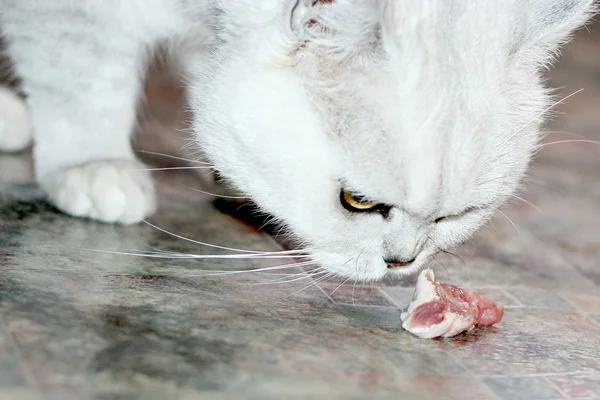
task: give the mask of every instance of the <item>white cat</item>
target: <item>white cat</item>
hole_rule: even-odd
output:
[[[552,61],[556,48],[593,13],[594,0],[70,0],[0,0],[0,24],[18,73],[23,78],[31,116],[31,130],[25,105],[6,91],[0,91],[0,147],[11,151],[23,146],[33,130],[37,178],[51,200],[66,213],[108,222],[135,223],[152,213],[156,203],[149,174],[131,171],[139,166],[129,145],[142,73],[150,49],[166,43],[189,73],[191,99],[198,143],[226,178],[289,228],[302,241],[313,260],[331,272],[361,280],[377,280],[388,274],[409,274],[421,268],[436,252],[457,245],[472,235],[518,187],[539,139],[539,125],[550,102],[538,72]]]

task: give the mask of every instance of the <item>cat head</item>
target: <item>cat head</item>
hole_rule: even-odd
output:
[[[332,273],[359,280],[376,280],[388,274],[412,274],[438,252],[456,246],[472,236],[518,188],[539,139],[539,126],[550,104],[548,93],[541,84],[540,70],[550,64],[559,45],[590,16],[593,0],[484,0],[480,1],[390,0],[274,1],[258,2],[223,2],[214,18],[216,37],[208,65],[198,70],[192,97],[198,141],[221,173],[262,208],[290,229],[317,263]]]

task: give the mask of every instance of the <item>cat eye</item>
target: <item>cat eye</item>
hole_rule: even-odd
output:
[[[374,202],[369,200],[364,196],[342,189],[340,196],[340,201],[343,207],[348,210],[354,212],[368,212],[382,210],[390,207],[383,204]]]

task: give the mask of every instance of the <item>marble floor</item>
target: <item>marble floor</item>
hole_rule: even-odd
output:
[[[600,399],[600,146],[578,141],[546,146],[537,157],[521,199],[513,202],[481,234],[457,251],[461,259],[440,257],[433,265],[442,280],[474,289],[506,307],[505,318],[496,326],[446,340],[419,340],[400,329],[400,313],[412,294],[412,281],[398,286],[318,284],[304,279],[284,284],[276,273],[233,273],[233,272],[295,262],[291,259],[190,259],[139,257],[130,254],[164,252],[225,255],[229,252],[182,240],[146,224],[129,227],[112,226],[64,217],[48,204],[32,182],[29,155],[0,155],[0,400],[51,399],[377,399],[535,400]],[[159,172],[160,209],[150,222],[157,227],[200,241],[250,250],[277,251],[282,246],[265,233],[218,210],[209,198],[179,185],[201,187],[211,182],[191,172]],[[600,140],[600,29],[592,26],[567,47],[559,65],[551,71],[551,82],[565,96],[582,88],[586,89],[558,107],[558,117],[550,126],[547,143],[579,139]],[[179,90],[158,72],[151,77],[147,92],[149,104],[136,139],[136,148],[177,155],[179,144],[178,121],[184,119]],[[174,167],[177,161],[146,155],[148,161]],[[286,273],[303,272],[291,267]]]

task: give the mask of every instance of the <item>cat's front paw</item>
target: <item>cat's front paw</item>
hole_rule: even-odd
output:
[[[28,108],[24,101],[7,88],[0,86],[0,151],[13,152],[22,150],[27,147],[31,140],[32,134]]]
[[[148,171],[143,171],[144,167],[141,163],[127,160],[112,160],[95,162],[70,168],[56,173],[41,177],[40,183],[52,202],[62,211],[73,216],[93,219],[109,223],[131,224],[136,223],[153,213],[156,207],[156,197],[151,176]]]

